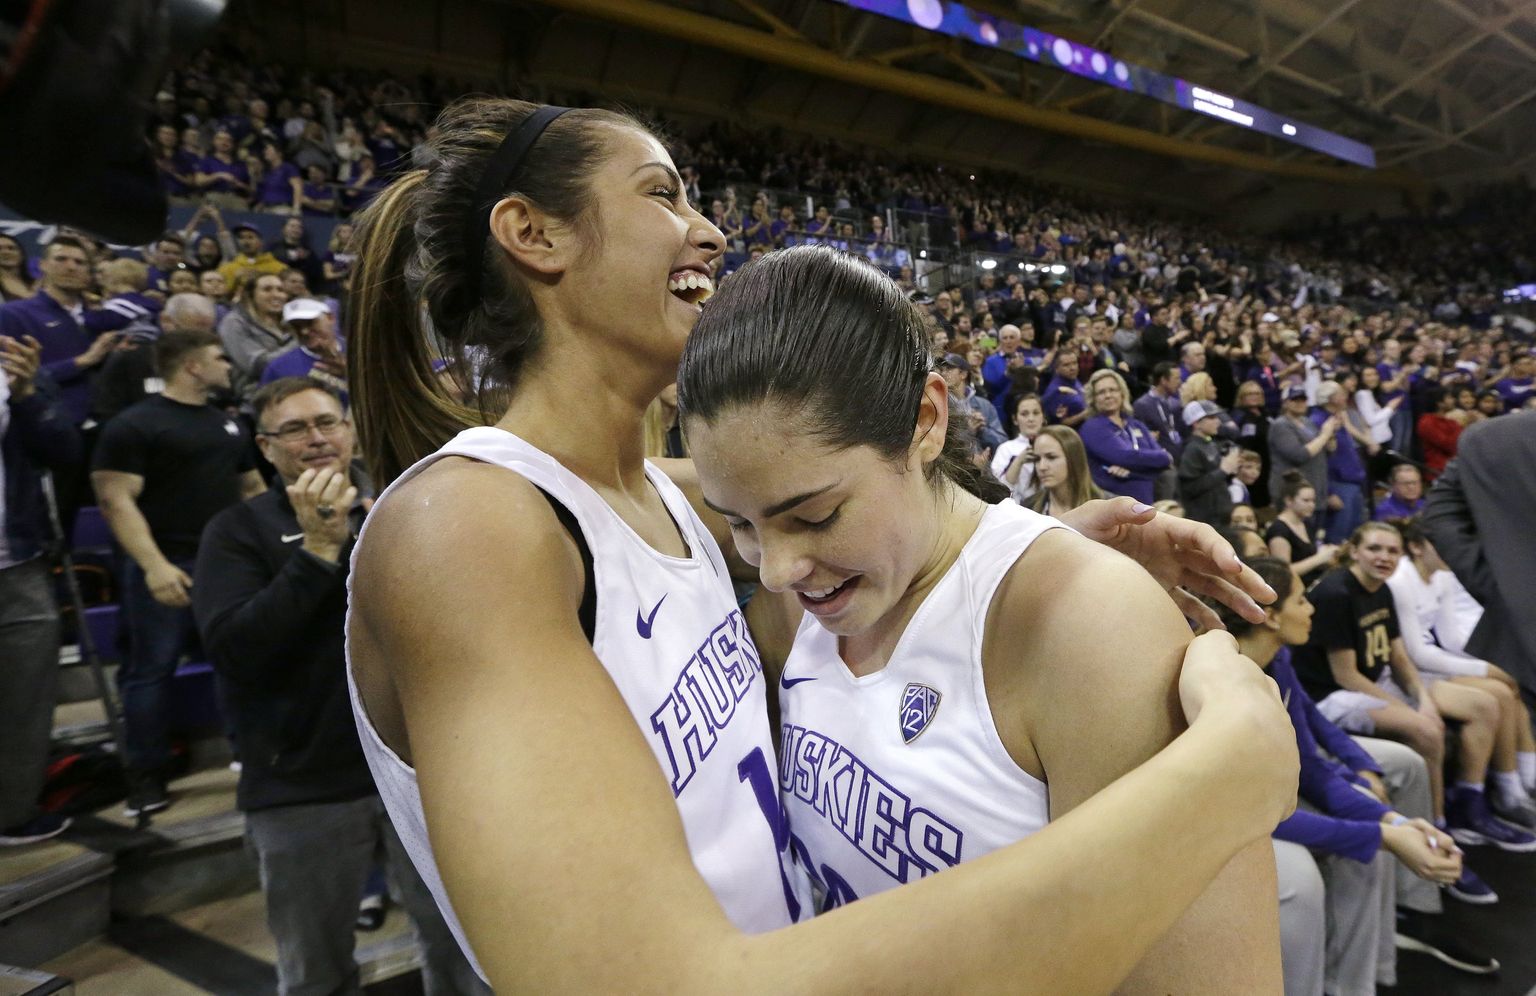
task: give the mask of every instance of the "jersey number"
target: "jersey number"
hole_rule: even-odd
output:
[[[1378,666],[1384,665],[1390,661],[1390,641],[1386,626],[1378,624],[1372,627],[1365,633],[1366,643],[1367,668],[1372,669]]]
[[[801,907],[783,863],[786,854],[801,863],[822,888],[825,897],[822,906],[822,912],[855,901],[858,897],[847,881],[831,867],[823,864],[819,878],[807,848],[790,830],[787,816],[781,808],[776,785],[761,748],[753,748],[738,764],[738,779],[750,783],[760,809],[772,832],[780,857],[781,881],[791,922],[799,922]]]

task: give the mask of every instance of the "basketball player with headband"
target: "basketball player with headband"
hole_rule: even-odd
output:
[[[723,248],[723,236],[687,203],[665,147],[637,121],[602,110],[543,108],[511,100],[469,100],[445,110],[417,168],[392,183],[363,214],[349,319],[349,378],[363,449],[384,490],[352,554],[347,640],[353,703],[369,762],[398,831],[478,970],[500,991],[996,990],[1107,991],[1125,978],[1237,853],[1269,832],[1294,799],[1296,760],[1288,722],[1273,689],[1221,634],[1192,643],[1164,704],[1190,727],[1041,832],[979,860],[816,918],[780,805],[763,666],[730,590],[731,562],[681,489],[642,457],[642,411],[672,379]],[[1167,581],[1187,579],[1258,612],[1240,586],[1261,593],[1214,536],[1132,511],[1128,503],[1087,506],[1074,525],[1153,564]],[[472,349],[486,382],[442,386],[434,361]],[[884,810],[870,816],[868,833],[888,836]]]

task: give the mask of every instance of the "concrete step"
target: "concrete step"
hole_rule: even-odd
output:
[[[7,879],[0,881],[0,962],[32,968],[106,931],[110,916],[110,892],[115,863],[111,855],[101,854],[69,842],[51,842],[26,848],[27,855],[13,855],[10,848],[0,854],[6,859],[0,867]]]
[[[0,996],[69,996],[75,992],[75,987],[72,981],[49,973],[0,964]]]
[[[63,836],[34,845],[0,850],[0,962],[31,967],[38,965],[105,932],[110,917],[165,915],[259,888],[255,864],[243,847],[244,816],[234,809],[235,774],[226,767],[196,772],[171,784],[173,805],[143,828],[123,814],[121,803],[78,818]]]

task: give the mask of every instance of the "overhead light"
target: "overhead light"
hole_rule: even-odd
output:
[[[992,270],[996,268],[997,264],[997,259],[987,258],[980,261],[980,267],[984,270]]]
[[[920,250],[918,254],[919,258],[925,259],[929,256],[926,250]]]
[[[1051,272],[1058,275],[1067,273],[1067,266],[1058,263],[1053,265],[1051,268]]]
[[[1026,272],[1034,272],[1037,268],[1035,264],[1031,263],[1020,264]]]
[[[1022,262],[1017,265],[1020,270],[1025,270],[1027,265]]]

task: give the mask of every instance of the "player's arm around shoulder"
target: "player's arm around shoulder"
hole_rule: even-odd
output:
[[[1110,783],[1160,751],[1186,729],[1179,694],[1180,669],[1192,637],[1187,624],[1159,585],[1134,561],[1061,528],[1038,538],[1005,578],[996,595],[987,621],[984,662],[987,693],[1000,736],[1019,764],[1047,780],[1052,820],[1059,819]],[[1240,852],[1126,979],[1122,992],[1221,993],[1279,991],[1280,979],[1277,887],[1270,844],[1262,839]],[[1224,764],[1228,758],[1212,755],[1211,764]],[[1222,819],[1220,808],[1212,808],[1211,820]]]
[[[742,943],[694,868],[671,792],[633,717],[582,633],[577,616],[584,578],[578,552],[542,495],[527,481],[502,468],[447,459],[396,491],[374,510],[353,577],[352,648],[360,670],[386,666],[407,734],[436,860],[470,943],[497,992],[686,992],[708,989],[714,965],[705,959]]]

